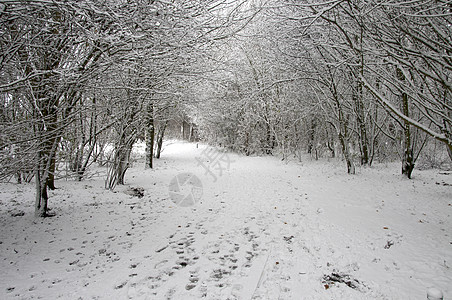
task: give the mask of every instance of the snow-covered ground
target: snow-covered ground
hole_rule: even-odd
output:
[[[202,152],[210,149],[205,146],[187,143],[168,144],[154,170],[144,170],[142,162],[137,162],[126,174],[127,186],[120,186],[113,192],[104,190],[103,178],[95,178],[80,182],[57,181],[58,189],[50,192],[50,205],[56,214],[53,218],[35,219],[33,215],[34,185],[0,184],[0,299],[320,299],[425,299],[428,287],[436,287],[444,293],[444,299],[452,299],[452,173],[437,170],[415,171],[413,181],[400,176],[400,164],[377,165],[371,168],[361,168],[355,176],[346,175],[341,161],[313,161],[307,157],[300,163],[295,161],[288,162],[272,157],[245,157],[230,153]],[[193,173],[202,182],[202,199],[192,207],[182,207],[174,204],[169,195],[169,186],[175,176],[185,172]],[[216,168],[206,155],[219,154],[211,159],[221,159],[222,169]],[[144,195],[141,199],[133,195],[132,188],[144,188]],[[210,168],[210,175],[199,162]]]

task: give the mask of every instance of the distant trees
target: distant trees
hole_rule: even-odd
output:
[[[413,129],[419,130],[444,143],[451,154],[451,104],[450,84],[451,66],[450,55],[451,45],[450,18],[452,14],[449,3],[443,2],[417,1],[413,3],[401,3],[389,1],[375,2],[338,1],[328,2],[317,1],[309,5],[299,4],[298,7],[306,17],[300,19],[300,24],[304,25],[306,35],[317,24],[330,28],[330,36],[334,36],[335,42],[329,37],[323,41],[324,48],[337,53],[337,62],[347,66],[355,79],[355,111],[362,154],[364,154],[365,136],[362,104],[365,104],[363,96],[377,102],[388,111],[402,128],[403,136],[403,155],[402,172],[410,179],[416,158]],[[367,97],[362,88],[368,91]]]
[[[235,45],[228,49],[235,54],[224,66],[225,72],[219,76],[221,84],[209,95],[217,100],[212,112],[202,118],[205,125],[202,131],[206,138],[247,153],[270,153],[278,149],[295,154],[302,148],[316,157],[323,152],[335,156],[338,147],[345,159],[349,173],[354,173],[354,164],[370,165],[376,158],[381,160],[399,153],[402,161],[402,173],[410,178],[417,158],[430,137],[443,142],[452,160],[451,120],[451,21],[452,11],[448,2],[417,1],[413,2],[336,0],[303,2],[288,0],[268,1],[264,14],[256,19],[246,31],[245,38],[236,40]]]

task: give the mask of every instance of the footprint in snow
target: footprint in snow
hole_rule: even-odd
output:
[[[199,276],[197,271],[190,271],[189,283],[185,286],[186,291],[187,290],[191,290],[196,287],[199,280]]]

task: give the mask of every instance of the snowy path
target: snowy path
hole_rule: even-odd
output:
[[[340,163],[313,161],[285,163],[275,158],[244,157],[228,153],[232,165],[215,181],[196,161],[204,146],[177,143],[168,146],[153,170],[143,171],[142,164],[136,165],[126,175],[129,186],[119,187],[115,193],[104,191],[102,178],[78,182],[58,182],[59,189],[51,193],[51,204],[58,216],[50,219],[35,220],[32,215],[33,186],[0,185],[0,299],[7,299],[244,299],[425,299],[426,288],[433,286],[442,289],[446,300],[452,296],[452,174],[435,171],[416,171],[414,180],[410,181],[398,176],[398,165],[381,166],[361,170],[359,176],[346,176]],[[203,182],[202,202],[190,207],[176,207],[168,197],[168,185],[172,178],[182,172],[192,172]],[[127,195],[129,187],[142,187],[146,191],[143,199]],[[25,216],[12,216],[23,211]]]

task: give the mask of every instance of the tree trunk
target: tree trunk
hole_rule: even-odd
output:
[[[308,137],[308,147],[307,152],[308,154],[312,154],[314,146],[315,133],[316,127],[316,121],[314,117],[311,121]]]
[[[145,137],[146,141],[146,157],[145,168],[153,168],[153,163],[154,141],[155,136],[154,115],[154,110],[153,101],[150,101],[152,102],[148,104],[147,110],[146,123],[146,133]]]
[[[347,172],[352,175],[355,174],[355,166],[350,154],[346,139],[342,133],[339,133],[339,140],[341,144],[344,157],[346,161],[347,167]]]
[[[115,149],[113,163],[108,167],[107,176],[105,183],[105,188],[112,190],[116,187],[117,183],[121,185],[125,184],[125,174],[129,166],[130,159],[130,155],[132,150],[134,140],[130,137],[126,142],[126,137],[122,136]]]
[[[80,181],[82,180],[87,168],[92,155],[96,146],[96,138],[94,138],[94,140],[90,146],[90,148],[83,161],[84,162],[80,161],[80,166],[77,172],[77,180]]]
[[[193,123],[190,123],[189,128],[189,142],[192,142],[193,141],[193,137],[194,129]]]
[[[44,144],[45,150],[44,149],[46,159],[48,159],[49,166],[47,170],[48,172],[47,179],[47,187],[51,190],[55,190],[55,176],[54,176],[56,169],[56,156],[58,145],[60,141],[57,122],[58,120],[58,113],[55,107],[58,106],[58,100],[55,100],[46,105],[53,105],[53,107],[49,109],[45,108],[41,111],[49,118],[45,118],[47,124],[47,128],[44,133],[44,135],[50,135],[47,139]]]
[[[355,100],[356,112],[356,117],[359,136],[359,141],[361,156],[361,165],[369,165],[369,144],[364,111],[364,95],[363,86],[362,82],[358,81],[357,92],[354,96]],[[363,41],[364,27],[361,19],[359,22],[360,35],[356,39],[359,40],[360,52],[360,56],[359,60],[360,66],[359,71],[361,76],[364,76],[364,60]]]
[[[129,144],[122,148],[118,154],[119,161],[118,162],[116,171],[117,183],[121,185],[125,185],[125,174],[129,166],[130,156],[133,144]]]
[[[450,132],[450,126],[448,126],[448,124],[446,120],[443,120],[445,131],[446,139],[447,137],[448,141],[452,141],[452,135]],[[445,144],[447,145],[446,146],[447,152],[451,161],[452,161],[452,143],[450,142]],[[450,113],[449,116],[452,117],[452,113]]]
[[[53,144],[50,151],[38,151],[37,163],[35,169],[36,194],[35,209],[35,215],[38,217],[44,217],[48,216],[48,193],[47,193],[49,178],[52,162],[52,157],[54,157],[57,149],[59,139],[54,139]]]
[[[47,180],[42,180],[41,175],[41,170],[42,166],[41,157],[42,157],[41,152],[38,152],[38,160],[35,171],[35,181],[36,191],[35,198],[36,196],[35,203],[35,216],[38,217],[45,217],[47,213],[48,204],[47,185]]]
[[[330,137],[329,131],[328,130],[326,126],[325,129],[326,137],[327,143],[326,141],[327,147],[331,153],[331,157],[334,158],[335,158],[336,154],[335,153],[335,149],[333,137]]]
[[[50,190],[54,190],[56,189],[55,184],[55,180],[56,162],[56,151],[50,158],[50,165],[49,172],[47,180],[47,185]]]
[[[164,135],[168,122],[169,121],[165,121],[165,123],[159,129],[157,136],[157,144],[155,157],[158,159],[160,158],[163,142]]]
[[[265,153],[268,155],[272,155],[273,145],[271,128],[270,124],[268,120],[266,120],[266,146]]]
[[[413,145],[412,146],[411,136],[410,123],[406,120],[404,120],[404,124],[403,128],[404,134],[404,148],[402,162],[402,174],[406,176],[411,180],[411,175],[414,168]],[[401,96],[402,100],[402,110],[404,115],[408,117],[410,116],[408,96],[404,91]],[[405,81],[405,76],[401,69],[396,69],[397,78],[401,81]]]
[[[252,153],[250,153],[249,144],[249,139],[250,135],[248,131],[245,131],[245,136],[244,147],[245,155],[248,156]]]
[[[447,151],[450,159],[452,162],[452,146],[450,145],[446,145]]]
[[[364,111],[362,99],[363,95],[362,96],[363,90],[362,85],[363,84],[359,83],[358,88],[358,95],[353,96],[355,104],[356,114],[356,119],[359,136],[359,141],[361,156],[361,165],[367,165],[369,162],[369,152],[368,141]]]
[[[406,120],[404,123],[404,153],[402,163],[402,172],[407,178],[411,179],[411,175],[414,168],[414,163],[413,150],[411,140],[411,134],[410,125]],[[407,116],[409,116],[408,97],[406,93],[402,93],[402,99],[403,113]]]
[[[333,94],[336,105],[337,112],[338,118],[338,126],[336,129],[338,133],[338,137],[341,145],[343,154],[346,161],[348,174],[355,174],[355,167],[352,156],[350,153],[348,142],[349,137],[348,128],[349,120],[349,116],[345,115],[339,98],[335,88]]]
[[[185,120],[182,120],[181,131],[181,139],[184,140],[185,140],[185,135],[186,137],[185,130]]]

